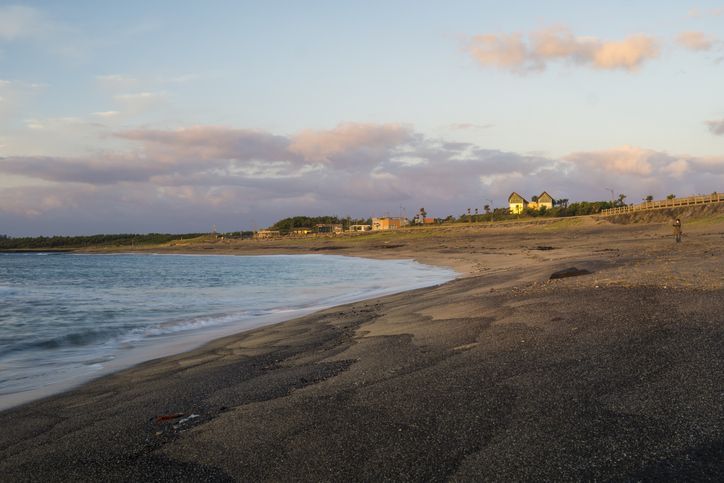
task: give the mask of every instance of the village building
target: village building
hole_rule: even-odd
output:
[[[340,224],[316,224],[315,229],[316,233],[325,234],[339,234],[343,232],[343,226]]]
[[[290,231],[290,235],[297,236],[305,236],[314,232],[311,228],[295,228]]]
[[[435,222],[435,218],[423,216],[422,214],[418,214],[413,218],[412,223],[415,225],[434,224]]]
[[[420,217],[416,216],[413,220],[413,224],[419,225],[430,224],[434,224],[435,222],[435,218],[429,217]]]
[[[545,208],[549,210],[553,208],[554,204],[554,199],[545,191],[538,196],[537,205],[538,210]]]
[[[276,238],[281,236],[281,234],[279,230],[260,230],[254,233],[254,238],[261,239],[267,239]]]
[[[382,217],[378,218],[372,218],[372,230],[376,231],[397,229],[404,226],[408,226],[409,222],[406,218],[400,217]]]
[[[367,224],[358,224],[356,225],[350,225],[349,227],[349,231],[352,232],[364,232],[372,230],[372,226]]]
[[[413,217],[412,223],[416,225],[431,224],[436,223],[434,218],[427,217],[427,213],[424,208],[420,208],[417,214]]]
[[[509,208],[511,214],[519,214],[523,212],[528,207],[529,203],[527,200],[517,193],[513,192],[508,198]]]
[[[552,209],[554,206],[554,200],[552,196],[545,191],[536,197],[534,196],[532,201],[528,202],[527,200],[517,193],[513,192],[508,199],[510,212],[512,214],[519,214],[523,212],[527,209],[540,211],[544,208],[548,210]]]

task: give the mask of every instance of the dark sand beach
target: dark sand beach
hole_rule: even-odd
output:
[[[453,267],[462,274],[458,279],[442,285],[344,306],[219,340],[191,352],[146,363],[61,394],[0,413],[0,473],[3,481],[304,480],[308,481],[443,480],[721,480],[724,474],[724,219],[719,212],[684,222],[685,242],[675,245],[668,219],[616,224],[590,217],[528,224],[452,226],[357,237],[314,240],[250,241],[167,247],[166,251],[200,251],[206,253],[327,253],[384,258],[416,258],[419,262]],[[551,273],[574,267],[590,274],[550,280]]]

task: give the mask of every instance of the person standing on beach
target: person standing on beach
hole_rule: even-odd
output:
[[[682,236],[682,227],[681,222],[679,218],[677,218],[673,224],[675,241],[677,243],[681,242]]]

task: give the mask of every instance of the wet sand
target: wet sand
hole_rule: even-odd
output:
[[[216,341],[194,351],[150,362],[92,382],[70,392],[0,413],[0,472],[5,480],[303,480],[334,481],[359,480],[722,479],[724,467],[724,224],[720,221],[685,224],[684,243],[675,245],[668,224],[616,225],[590,218],[518,227],[459,226],[346,239],[217,243],[199,247],[171,247],[167,250],[227,253],[329,253],[388,258],[410,258],[454,268],[463,275],[451,283],[343,306]],[[571,267],[589,270],[588,275],[549,281],[552,272]]]

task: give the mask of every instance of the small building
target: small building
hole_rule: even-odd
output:
[[[305,236],[314,232],[311,228],[295,228],[290,231],[290,235],[295,236]]]
[[[436,222],[435,218],[429,217],[415,217],[413,220],[413,224],[418,225],[432,224],[436,223]]]
[[[407,226],[409,223],[407,219],[402,217],[382,217],[378,218],[372,218],[372,231],[388,230],[397,229],[404,226]]]
[[[279,230],[260,230],[254,233],[254,238],[259,239],[266,239],[277,238],[281,236],[281,234]]]
[[[527,200],[517,193],[513,192],[508,198],[510,213],[513,214],[519,214],[523,212],[528,207],[529,203]]]
[[[316,233],[338,234],[343,232],[343,226],[340,224],[316,224],[315,229]]]
[[[412,223],[415,225],[434,224],[435,222],[435,218],[429,217],[425,217],[418,215],[416,215],[413,219]]]
[[[544,208],[548,210],[553,209],[555,201],[552,196],[545,191],[538,196],[533,196],[531,201],[529,202],[517,193],[513,192],[508,199],[510,208],[510,214],[519,214],[523,212],[527,209],[540,211]]]
[[[545,191],[538,196],[537,205],[537,209],[540,210],[545,207],[548,210],[552,209],[554,205],[554,200],[551,195],[550,195]]]
[[[350,225],[349,227],[349,231],[352,232],[364,232],[372,230],[372,226],[367,224],[359,224],[357,225]]]

